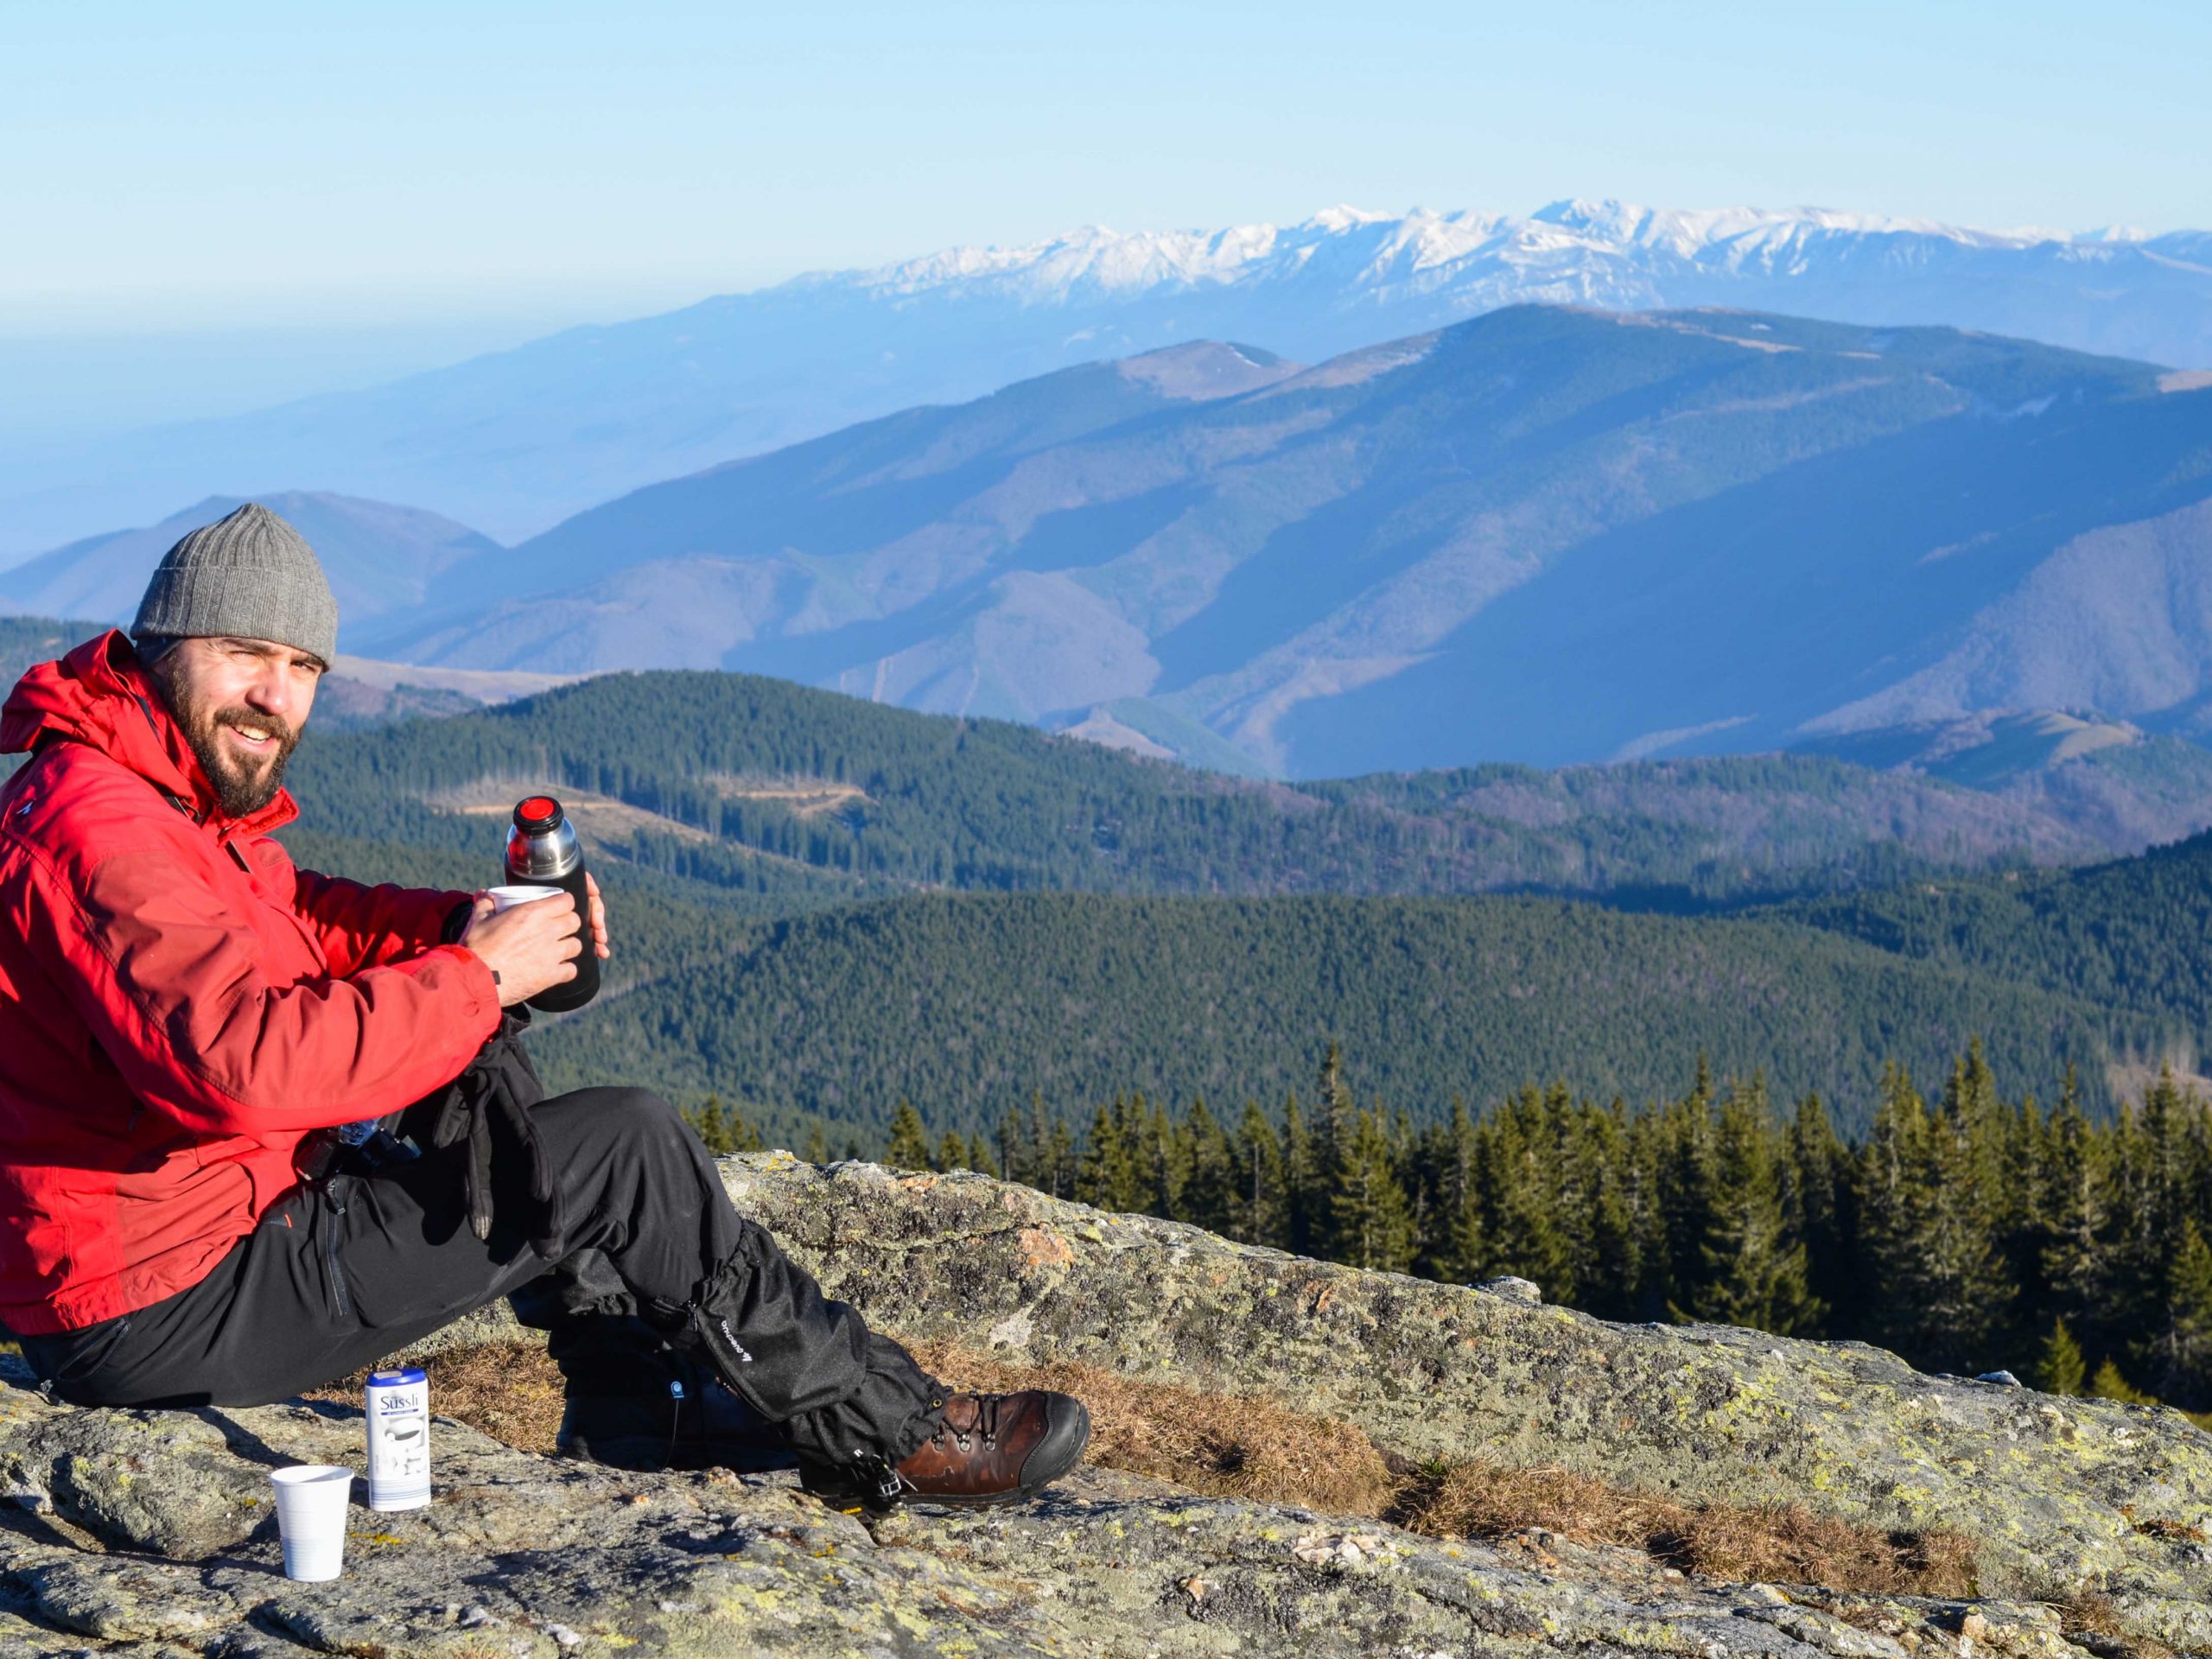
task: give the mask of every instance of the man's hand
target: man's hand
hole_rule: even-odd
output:
[[[512,1007],[576,976],[574,960],[582,951],[575,899],[563,892],[496,912],[489,895],[478,894],[473,914],[459,942],[475,953],[495,974],[502,1007]],[[603,940],[603,921],[594,931]]]
[[[597,957],[605,959],[611,957],[605,906],[594,878],[587,870],[586,885],[590,904],[591,932]]]

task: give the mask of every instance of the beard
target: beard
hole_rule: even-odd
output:
[[[299,740],[298,728],[280,719],[238,704],[211,709],[188,702],[172,709],[213,791],[219,812],[227,818],[243,818],[266,808],[281,789],[287,764]],[[264,755],[243,755],[222,736],[225,729],[249,728],[267,732],[276,740],[273,747]]]

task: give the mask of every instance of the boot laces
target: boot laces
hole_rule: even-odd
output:
[[[963,1455],[971,1452],[973,1440],[980,1438],[986,1452],[996,1450],[1001,1414],[1008,1397],[1006,1394],[978,1393],[969,1396],[976,1402],[976,1410],[973,1424],[967,1429],[958,1429],[942,1420],[930,1439],[942,1451],[945,1437],[950,1433]]]

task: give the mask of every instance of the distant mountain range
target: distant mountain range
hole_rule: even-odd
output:
[[[511,541],[648,482],[771,449],[918,404],[958,402],[1054,369],[1202,338],[1246,340],[1305,362],[1446,326],[1505,305],[1535,302],[1645,310],[1721,305],[1883,325],[1948,324],[2188,369],[2212,365],[2212,234],[2004,232],[1817,210],[1678,212],[1568,200],[1530,214],[1326,212],[1296,226],[1124,234],[1093,228],[1018,249],[957,249],[880,269],[823,274],[631,322],[581,328],[380,387],[314,397],[256,414],[181,424],[92,443],[20,445],[0,461],[0,557],[23,553],[211,493],[238,494],[302,485],[423,505]]]
[[[468,555],[498,553],[497,543],[463,525],[420,509],[315,492],[280,491],[255,498],[297,527],[318,553],[348,628],[389,612],[420,608],[435,578]],[[244,503],[245,497],[216,497],[200,501],[149,526],[89,537],[0,571],[0,612],[59,617],[83,616],[125,624],[133,617],[149,576],[166,550],[188,531],[225,517]]]
[[[1882,731],[1891,750],[1988,748],[1997,715],[2069,709],[2101,728],[2203,736],[2212,701],[2212,391],[2149,365],[1942,329],[1876,328],[1730,312],[1618,314],[1524,306],[1305,367],[1255,347],[1202,343],[1057,372],[956,408],[922,408],[634,493],[510,550],[445,521],[331,496],[283,498],[325,518],[337,575],[374,593],[346,611],[348,650],[448,667],[569,673],[662,666],[745,668],[927,710],[1024,720],[1217,768],[1312,777],[1510,760],[1539,766],[1817,745],[1843,754]],[[127,607],[180,517],[155,530],[68,548],[0,577],[0,599],[44,610]]]
[[[2212,680],[2212,396],[2145,365],[1940,329],[1880,329],[1734,313],[1614,314],[1521,307],[1304,368],[1251,347],[1197,345],[1040,378],[957,409],[922,409],[633,493],[508,551],[464,557],[431,582],[425,607],[372,620],[350,639],[371,656],[563,672],[681,664],[763,671],[918,709],[1035,721],[1207,764],[1312,777],[1503,760],[1546,766],[1664,754],[1755,751],[1998,709],[2067,708],[2189,728]]]

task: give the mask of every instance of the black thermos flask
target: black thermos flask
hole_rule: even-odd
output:
[[[580,843],[557,799],[542,794],[523,799],[516,807],[505,844],[505,883],[563,887],[574,897],[583,942],[580,954],[573,959],[575,976],[527,1000],[530,1007],[548,1013],[568,1012],[588,1003],[599,989],[600,967],[589,929],[589,900]]]

